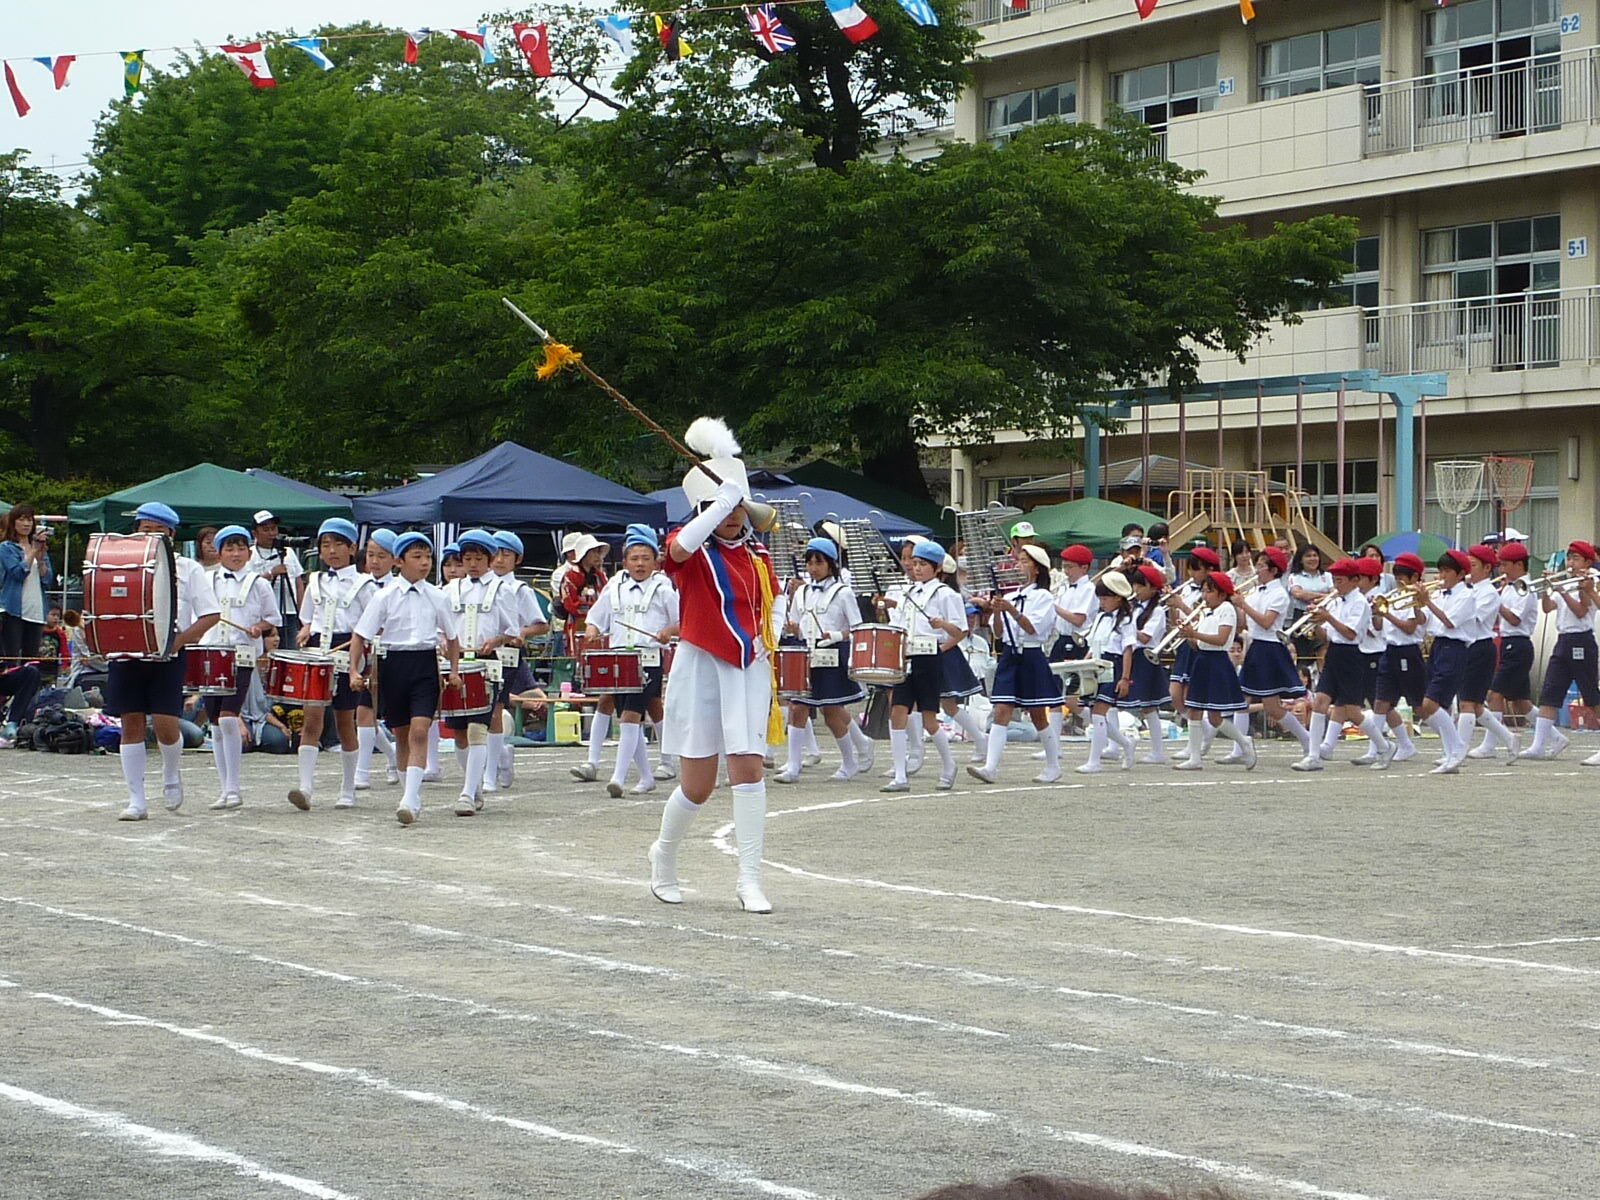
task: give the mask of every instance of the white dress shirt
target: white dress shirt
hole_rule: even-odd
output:
[[[1252,620],[1247,621],[1252,635],[1257,637],[1274,636],[1284,629],[1286,616],[1295,604],[1282,578],[1271,580],[1253,591],[1244,601],[1257,611],[1269,615],[1270,621],[1265,627]]]
[[[515,601],[515,609],[520,627],[524,628],[548,622],[548,615],[541,597],[536,589],[516,577],[513,572],[496,573],[496,577],[502,580],[504,585],[512,590]]]
[[[1135,636],[1134,626],[1127,614],[1115,611],[1098,610],[1086,628],[1086,634],[1092,657],[1110,660],[1118,659]]]
[[[1207,611],[1199,618],[1197,632],[1205,634],[1227,633],[1227,639],[1220,644],[1213,644],[1197,641],[1194,647],[1199,651],[1219,651],[1224,652],[1230,649],[1237,634],[1238,613],[1231,604],[1222,603]]]
[[[299,614],[301,623],[320,635],[325,649],[333,636],[351,632],[357,625],[365,609],[377,595],[377,586],[371,577],[361,572],[354,564],[336,569],[327,569],[313,574],[309,579]]]
[[[1053,644],[1056,620],[1055,599],[1048,590],[1030,582],[1007,598],[1034,627],[1033,633],[1026,632],[1016,617],[1007,612],[1001,612],[1001,640],[1003,645],[1018,649],[1046,647]]]
[[[1581,615],[1574,614],[1563,596],[1555,594],[1554,598],[1558,635],[1594,632],[1595,609],[1585,600],[1580,600]]]
[[[219,564],[207,572],[222,616],[230,625],[220,621],[203,636],[200,644],[211,646],[249,646],[259,655],[263,650],[263,638],[251,636],[235,626],[251,627],[262,621],[281,627],[283,620],[271,587],[266,578],[247,567],[236,574]]]
[[[507,586],[503,578],[487,571],[476,579],[467,575],[451,581],[443,587],[442,594],[455,619],[455,630],[464,655],[474,654],[483,643],[494,638],[520,636],[520,627],[515,590]],[[397,581],[390,586],[398,586],[402,581]]]
[[[1473,595],[1475,608],[1476,636],[1474,640],[1483,640],[1492,638],[1498,621],[1501,598],[1499,590],[1486,579],[1473,584]]]
[[[1383,639],[1387,646],[1411,646],[1420,644],[1428,627],[1433,620],[1430,613],[1423,610],[1424,618],[1409,634],[1391,621],[1386,619],[1382,624]],[[1393,603],[1387,610],[1388,615],[1410,621],[1417,617],[1419,610],[1419,602],[1413,598]]]
[[[828,579],[820,582],[808,581],[797,588],[791,600],[787,620],[799,626],[799,634],[808,644],[835,643],[847,640],[856,621],[855,616],[858,611],[850,586],[841,580]]]
[[[1095,588],[1087,573],[1074,583],[1066,583],[1055,593],[1055,602],[1059,616],[1066,614],[1084,615],[1087,619],[1080,625],[1074,625],[1065,620],[1057,619],[1057,632],[1064,636],[1086,638],[1097,610]]]
[[[1442,638],[1470,643],[1476,639],[1473,635],[1473,628],[1476,624],[1476,605],[1470,585],[1462,581],[1449,588],[1436,593],[1433,598],[1436,606],[1445,613],[1453,628],[1448,628],[1429,610],[1429,628],[1435,638]]]
[[[626,572],[610,578],[591,608],[587,618],[587,627],[596,630],[610,648],[660,647],[654,635],[679,622],[679,600],[677,591],[665,574],[658,572],[640,582]]]
[[[369,644],[381,640],[390,651],[436,650],[440,637],[447,639],[456,638],[456,619],[443,592],[425,579],[412,584],[397,576],[367,604],[354,630]]]
[[[1514,624],[1503,617],[1499,617],[1499,630],[1503,638],[1532,638],[1539,622],[1540,598],[1531,592],[1519,595],[1515,588],[1508,586],[1499,591],[1499,604],[1519,617],[1519,621]]]
[[[1383,633],[1377,626],[1371,610],[1372,600],[1382,593],[1378,590],[1381,583],[1362,593],[1367,603],[1367,613],[1358,631],[1360,635],[1357,642],[1363,654],[1376,654],[1381,653],[1385,645]]]
[[[1352,631],[1348,636],[1330,624],[1322,625],[1330,644],[1361,646],[1362,632],[1370,621],[1370,603],[1366,595],[1357,586],[1343,596],[1335,596],[1327,601],[1323,611]]]
[[[906,630],[908,642],[924,638],[934,638],[941,649],[954,639],[945,631],[935,629],[927,618],[932,617],[947,621],[962,629],[966,627],[965,611],[962,599],[956,592],[936,579],[910,585],[893,612],[892,623]]]
[[[1137,622],[1142,606],[1134,611],[1126,641],[1137,649],[1151,648],[1166,636],[1169,628],[1167,607],[1163,601],[1156,600],[1152,612],[1141,628]]]
[[[175,570],[177,585],[177,628],[180,633],[186,630],[203,617],[220,613],[221,608],[216,599],[207,571],[196,560],[180,555],[175,557]]]

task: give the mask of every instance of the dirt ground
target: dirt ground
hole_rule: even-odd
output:
[[[9,1197],[790,1197],[906,1198],[957,1178],[1000,1179],[1026,1168],[1113,1181],[1228,1187],[1245,1197],[1593,1197],[1600,1189],[1600,818],[1584,735],[1556,764],[1470,764],[1458,778],[1336,767],[1296,776],[1277,742],[1254,773],[1213,765],[1196,777],[1148,766],[1039,787],[1025,749],[1010,748],[1000,785],[934,792],[931,768],[903,795],[880,795],[878,777],[830,783],[831,761],[792,787],[770,786],[767,886],[778,912],[762,918],[735,909],[727,792],[715,796],[681,855],[687,903],[670,909],[648,895],[644,857],[670,786],[620,800],[566,777],[576,751],[519,751],[518,784],[471,820],[451,816],[455,787],[429,786],[424,819],[405,830],[392,817],[399,789],[377,784],[353,811],[290,809],[293,759],[245,756],[245,808],[216,814],[210,755],[185,756],[186,805],[137,825],[114,821],[124,795],[116,759],[0,753],[0,1192]]]

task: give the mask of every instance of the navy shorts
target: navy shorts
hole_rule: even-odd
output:
[[[909,658],[909,670],[907,678],[900,683],[893,685],[891,696],[891,706],[926,713],[936,713],[940,711],[943,676],[940,667],[939,654],[914,656]],[[959,652],[952,649],[949,653]]]
[[[1571,687],[1576,684],[1584,706],[1592,708],[1600,706],[1600,684],[1597,680],[1596,639],[1592,632],[1561,634],[1546,670],[1539,699],[1540,707],[1560,709]]]
[[[1458,639],[1438,637],[1433,642],[1425,698],[1434,702],[1441,708],[1448,708],[1454,701],[1459,692],[1467,664],[1468,644]]]
[[[1365,698],[1367,682],[1367,657],[1356,644],[1329,643],[1316,688],[1317,695],[1327,695],[1334,706],[1360,706]]]
[[[1393,706],[1403,699],[1414,709],[1421,703],[1425,695],[1428,678],[1428,670],[1420,645],[1415,644],[1389,645],[1380,657],[1374,696],[1376,701]]]
[[[1496,653],[1493,638],[1484,638],[1469,644],[1458,697],[1459,702],[1482,705],[1485,701],[1496,669]]]
[[[183,712],[183,688],[185,673],[185,658],[182,652],[166,660],[139,660],[115,659],[108,664],[107,679],[103,692],[105,714],[119,717],[135,713],[180,717]]]
[[[208,695],[202,698],[209,719],[214,722],[223,714],[236,715],[240,712],[249,692],[253,675],[253,668],[247,667],[236,668],[237,688],[232,695]]]
[[[392,651],[384,656],[379,671],[379,712],[385,725],[393,729],[403,729],[415,718],[433,719],[438,709],[440,682],[437,652],[430,650]]]
[[[1508,701],[1531,701],[1531,671],[1533,660],[1533,646],[1530,637],[1503,637],[1497,668],[1489,689]]]
[[[335,691],[331,707],[335,711],[352,711],[360,707],[373,707],[371,694],[369,690],[355,691],[350,686],[348,673],[335,671]],[[332,634],[328,650],[347,648],[352,636],[349,632]],[[321,635],[313,632],[307,644],[308,648],[321,648]],[[379,673],[387,664],[386,660],[379,668]],[[369,665],[368,675],[372,674]]]
[[[662,667],[642,667],[644,682],[643,690],[639,692],[617,694],[613,696],[616,711],[620,713],[634,713],[642,717],[647,714],[648,707],[651,701],[659,699],[662,694],[663,674]]]

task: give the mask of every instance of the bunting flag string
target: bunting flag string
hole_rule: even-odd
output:
[[[1142,20],[1147,19],[1153,12],[1157,4],[1158,0],[1134,0],[1135,7],[1139,17]]]
[[[45,66],[51,73],[54,83],[55,90],[59,91],[67,85],[68,81],[67,77],[69,69],[76,60],[76,55],[64,55],[53,57],[35,57],[35,61]]]
[[[428,27],[416,30],[408,30],[405,35],[406,39],[403,60],[407,64],[415,64],[418,60],[419,52],[421,44],[426,41],[432,32]]]
[[[547,26],[543,22],[532,24],[513,24],[512,29],[514,38],[534,77],[545,78],[552,76],[553,72],[548,43]]]
[[[255,89],[274,88],[277,84],[266,58],[262,44],[257,42],[235,45],[223,45],[220,49],[245,75]]]
[[[314,63],[324,71],[333,70],[335,65],[322,49],[327,39],[315,37],[308,37],[289,40],[283,44],[299,49],[311,58]]]
[[[492,65],[497,61],[489,39],[489,25],[479,25],[476,30],[452,29],[451,33],[475,46],[479,54],[482,65]]]
[[[125,98],[130,99],[141,90],[146,50],[121,52]]]
[[[679,18],[675,15],[669,17],[665,20],[659,15],[654,15],[653,22],[657,36],[669,62],[677,62],[693,53],[692,46],[682,38],[679,28]]]
[[[15,109],[19,118],[26,117],[31,109],[18,84],[10,62],[6,61],[4,65],[4,79]]]

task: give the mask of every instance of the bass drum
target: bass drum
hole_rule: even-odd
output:
[[[147,533],[126,535],[101,533],[91,535],[84,560],[84,636],[90,652],[107,659],[162,660],[171,658],[177,633],[177,580],[171,540],[164,534]]]

